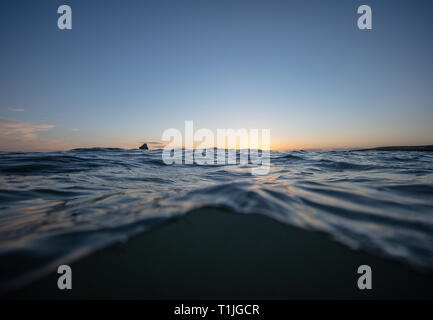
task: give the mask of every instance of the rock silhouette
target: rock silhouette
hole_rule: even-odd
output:
[[[145,142],[143,145],[139,147],[139,149],[144,150],[149,150],[148,146]]]

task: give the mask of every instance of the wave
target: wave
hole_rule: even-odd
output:
[[[0,286],[11,279],[25,279],[34,269],[43,270],[63,259],[77,257],[111,243],[157,226],[161,222],[198,208],[207,207],[225,208],[236,214],[260,213],[282,222],[310,230],[325,232],[335,239],[352,248],[361,248],[405,262],[417,268],[433,270],[433,156],[427,153],[415,152],[289,152],[271,152],[271,170],[266,176],[252,176],[251,165],[166,165],[162,160],[162,150],[145,151],[110,148],[92,148],[48,153],[0,153],[0,266]]]

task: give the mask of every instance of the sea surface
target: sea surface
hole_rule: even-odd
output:
[[[363,249],[408,263],[416,269],[433,270],[433,152],[351,152],[347,151],[317,152],[296,151],[288,152],[271,152],[271,167],[268,175],[252,176],[251,169],[255,165],[166,165],[162,160],[162,150],[145,151],[118,149],[92,148],[50,153],[22,153],[0,152],[0,287],[7,288],[23,284],[64,262],[68,262],[114,242],[127,241],[130,236],[155,228],[166,219],[184,214],[194,209],[205,207],[223,208],[238,214],[260,213],[288,224],[314,231],[321,231],[355,250]]]

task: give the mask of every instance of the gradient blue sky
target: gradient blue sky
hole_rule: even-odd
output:
[[[256,0],[96,1],[32,1],[6,0],[0,3],[0,150],[48,150],[96,146],[136,147],[141,141],[159,141],[165,128],[183,128],[185,120],[193,120],[196,128],[270,128],[273,149],[311,148],[341,148],[386,145],[433,144],[433,1],[349,0],[288,1]],[[373,12],[373,31],[362,31],[357,28],[357,7],[362,4],[371,5]],[[57,29],[57,6],[67,4],[72,7],[73,29],[68,32]]]

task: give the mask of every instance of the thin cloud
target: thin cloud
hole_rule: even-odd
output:
[[[25,110],[26,109],[18,108],[9,108],[9,111],[14,112],[24,112]]]
[[[147,142],[148,145],[154,148],[162,148],[166,146],[167,144],[167,142],[159,141],[149,141],[151,142]]]
[[[5,151],[46,151],[70,149],[73,145],[57,139],[45,139],[38,136],[40,132],[49,130],[55,127],[54,125],[46,124],[34,124],[34,123],[18,121],[2,119],[0,117],[0,150]]]
[[[45,131],[54,128],[54,125],[46,124],[33,124],[28,122],[0,119],[0,138],[5,139],[13,137],[13,138],[17,138],[23,140],[30,141],[38,139],[37,132],[41,131]]]

